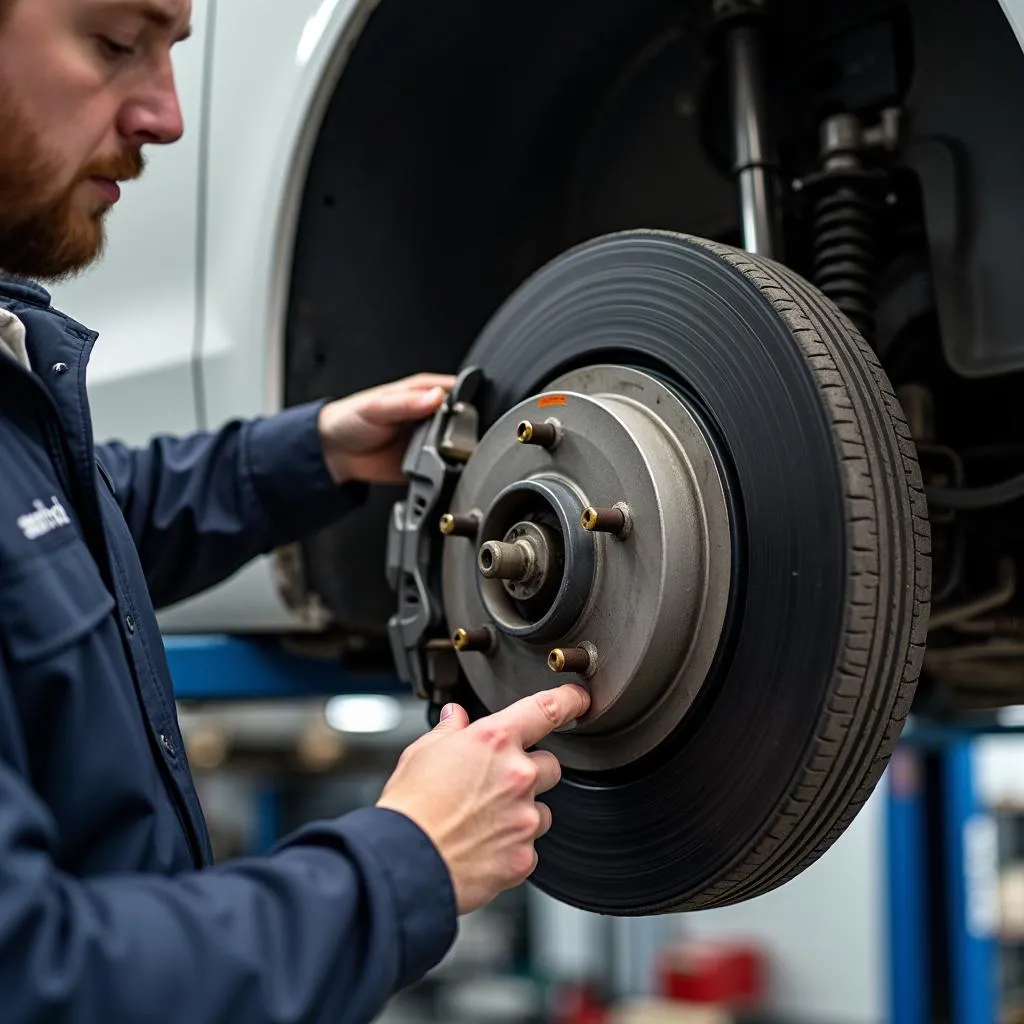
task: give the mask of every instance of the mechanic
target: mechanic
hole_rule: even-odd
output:
[[[545,691],[471,725],[463,708],[446,707],[443,722],[407,749],[376,806],[300,829],[265,856],[216,866],[175,717],[173,689],[153,608],[181,600],[222,580],[255,556],[319,530],[357,504],[369,483],[401,478],[400,462],[412,425],[435,412],[453,380],[445,375],[421,375],[345,398],[181,439],[158,438],[144,448],[93,444],[85,386],[86,364],[96,335],[54,309],[42,285],[88,266],[103,251],[105,218],[125,181],[140,176],[145,145],[173,143],[184,131],[171,66],[172,46],[189,32],[191,0],[0,0],[0,480],[0,1015],[6,1024],[37,1022],[369,1022],[393,993],[420,977],[443,957],[454,938],[458,918],[526,879],[536,866],[535,840],[551,826],[550,810],[536,798],[557,784],[561,770],[553,755],[529,749],[586,711],[589,697],[575,685]]]

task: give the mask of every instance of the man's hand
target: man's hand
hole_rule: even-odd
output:
[[[459,914],[465,914],[486,904],[502,892],[523,883],[533,872],[538,861],[533,842],[552,827],[551,809],[534,799],[560,782],[561,766],[551,752],[525,752],[552,732],[585,714],[591,698],[580,686],[568,685],[527,697],[500,712],[470,724],[466,712],[455,704],[445,707],[440,725],[405,750],[377,805],[406,815],[431,838],[451,872]]]
[[[454,375],[420,374],[402,380],[357,393],[324,406],[319,416],[319,430],[328,467],[335,482],[360,481],[372,483],[400,483],[404,480],[401,464],[412,433],[416,425],[436,412],[455,383]]]

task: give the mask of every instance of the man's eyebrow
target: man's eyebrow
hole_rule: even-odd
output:
[[[113,9],[122,9],[138,13],[148,21],[163,29],[169,30],[175,28],[178,19],[154,0],[113,0],[108,6]],[[183,42],[191,36],[193,30],[189,25],[175,37],[175,42]]]

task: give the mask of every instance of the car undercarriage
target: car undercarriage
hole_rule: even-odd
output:
[[[1023,298],[1012,253],[1024,226],[1024,138],[1010,130],[1024,86],[1022,51],[997,0],[838,2],[732,0],[447,4],[440,32],[434,7],[384,0],[367,21],[324,117],[299,214],[288,319],[287,403],[350,391],[420,369],[458,371],[458,389],[408,449],[409,489],[380,489],[360,512],[305,545],[291,570],[296,599],[322,603],[346,658],[399,673],[433,708],[457,698],[481,714],[561,678],[584,680],[595,701],[586,719],[550,744],[566,766],[536,881],[573,905],[622,915],[699,908],[747,899],[789,880],[835,842],[879,779],[909,711],[940,718],[1024,702],[1024,616],[1016,583],[1021,541],[1014,520],[1024,489],[1024,430],[1013,399],[1024,371]]]

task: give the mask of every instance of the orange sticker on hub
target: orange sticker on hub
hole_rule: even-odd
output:
[[[543,408],[548,408],[554,406],[563,406],[567,404],[567,395],[547,395],[538,398],[538,407]]]

